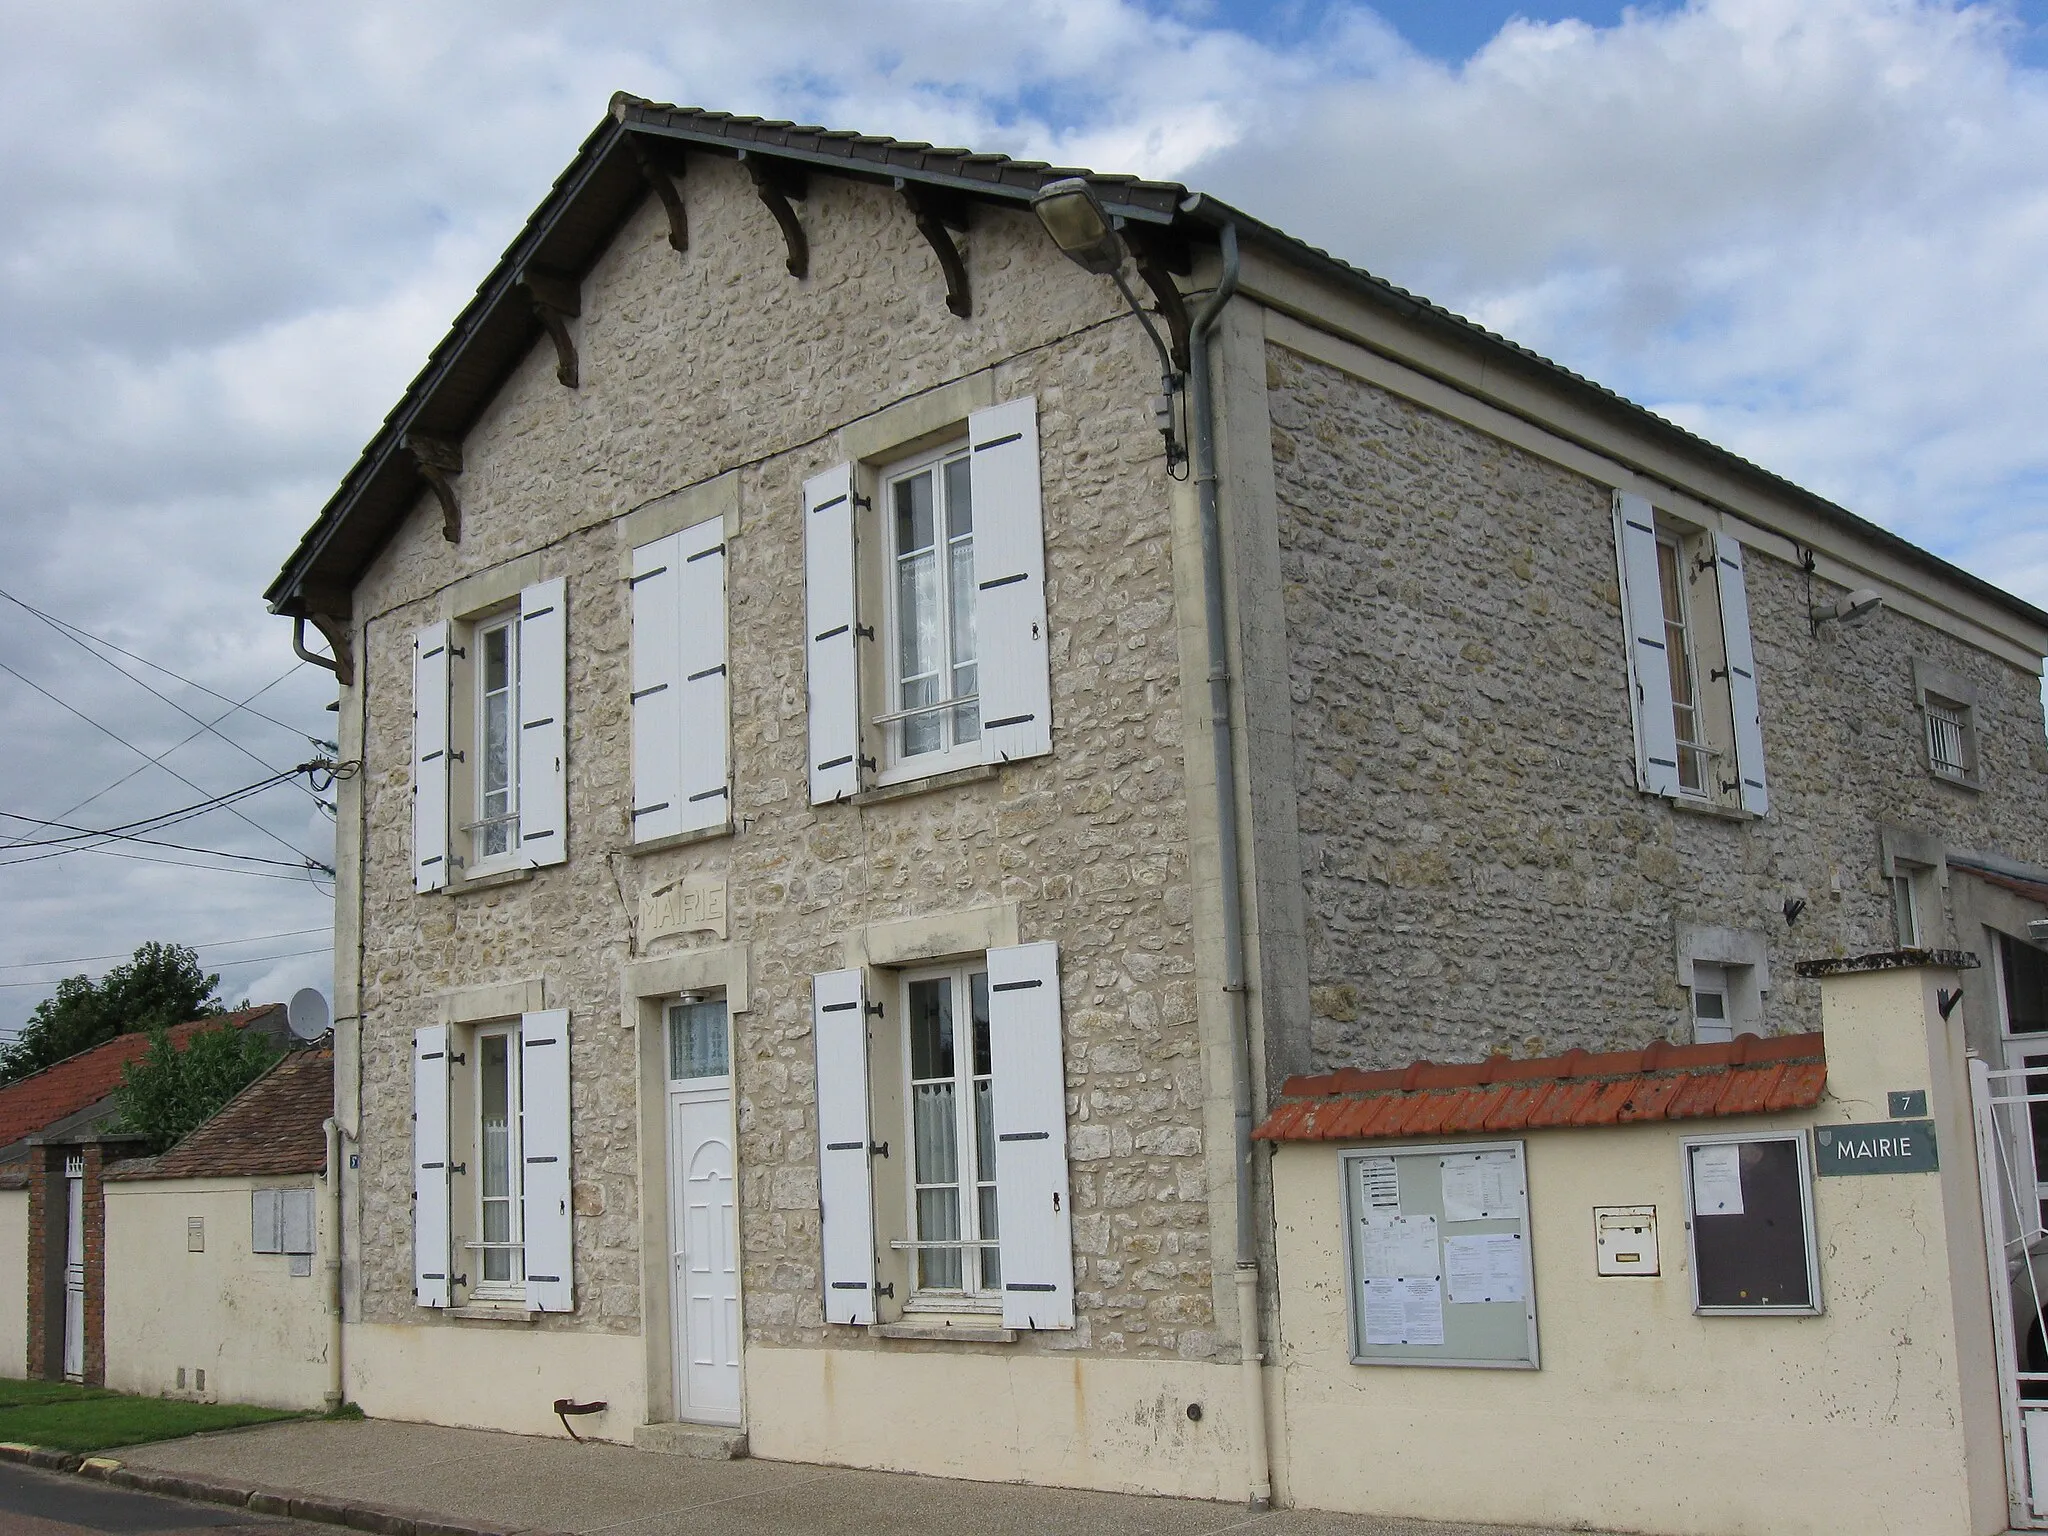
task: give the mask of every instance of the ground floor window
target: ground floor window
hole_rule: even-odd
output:
[[[522,1104],[518,1026],[479,1030],[474,1042],[477,1058],[479,1244],[480,1281],[473,1292],[481,1298],[519,1295],[525,1278],[522,1233]]]
[[[945,1299],[989,1299],[999,1303],[1002,1285],[999,1256],[989,986],[985,968],[961,968],[907,974],[903,982],[908,1056],[910,1171],[917,1246],[916,1290]]]

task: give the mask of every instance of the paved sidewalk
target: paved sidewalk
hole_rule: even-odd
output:
[[[1289,1510],[1254,1516],[1240,1507],[1207,1502],[969,1482],[756,1460],[717,1462],[651,1453],[620,1446],[375,1421],[283,1423],[113,1452],[129,1468],[278,1488],[339,1501],[369,1501],[502,1528],[632,1536],[920,1536],[1215,1536],[1222,1532],[1281,1536],[1509,1536],[1504,1528],[1445,1525]],[[1529,1529],[1519,1536],[1563,1536]]]

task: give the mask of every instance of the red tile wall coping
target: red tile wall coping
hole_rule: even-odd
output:
[[[1577,1050],[1558,1057],[1518,1060],[1499,1056],[1473,1064],[1415,1063],[1408,1068],[1374,1072],[1353,1070],[1287,1079],[1283,1101],[1253,1135],[1267,1141],[1331,1141],[1595,1126],[1778,1112],[1815,1106],[1827,1086],[1823,1037],[1818,1033],[1770,1038],[1746,1036],[1721,1044],[1681,1046],[1661,1041],[1635,1052],[1591,1053]]]

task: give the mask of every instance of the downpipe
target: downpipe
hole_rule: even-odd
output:
[[[327,1183],[324,1193],[328,1233],[324,1265],[328,1311],[328,1389],[323,1396],[329,1413],[337,1411],[345,1401],[343,1357],[342,1208],[340,1193],[344,1139],[337,1119],[330,1116],[322,1123],[326,1142]]]
[[[1212,381],[1208,344],[1215,325],[1237,289],[1240,269],[1236,225],[1225,222],[1219,231],[1222,266],[1219,281],[1192,324],[1190,353],[1191,433],[1201,529],[1209,694],[1216,789],[1224,951],[1224,987],[1229,1019],[1233,1098],[1236,1217],[1235,1272],[1241,1380],[1248,1455],[1248,1503],[1255,1512],[1270,1509],[1272,1494],[1262,1356],[1259,1345],[1259,1283],[1252,1199],[1252,1072],[1247,1014],[1236,781]]]

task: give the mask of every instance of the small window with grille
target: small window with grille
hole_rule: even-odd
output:
[[[1979,786],[1978,722],[1977,689],[1968,679],[1916,659],[1913,664],[1915,701],[1924,721],[1924,744],[1929,774],[1939,779],[1973,788]]]

